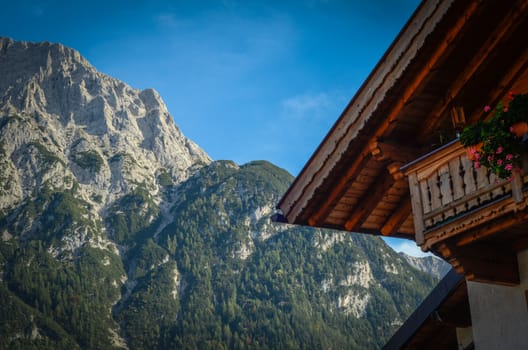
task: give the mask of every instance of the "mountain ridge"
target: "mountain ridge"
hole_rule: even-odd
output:
[[[212,348],[379,348],[434,284],[433,278],[413,268],[379,238],[272,223],[270,217],[277,202],[294,178],[286,171],[264,160],[238,165],[231,161],[212,161],[205,152],[181,133],[158,94],[150,89],[140,91],[95,70],[78,52],[58,44],[17,42],[0,37],[0,73],[10,72],[0,86],[0,293],[7,301],[0,323],[10,326],[0,333],[0,348],[114,348],[119,349]]]
[[[417,257],[411,256],[400,251],[400,254],[409,264],[415,268],[428,274],[438,279],[443,278],[449,271],[453,267],[449,264],[439,258],[433,256]]]

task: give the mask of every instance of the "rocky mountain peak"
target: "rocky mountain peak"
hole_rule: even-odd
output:
[[[141,91],[133,88],[122,82],[99,72],[84,58],[76,51],[60,44],[19,42],[0,37],[0,73],[3,78],[0,84],[0,110],[5,114],[29,114],[44,126],[58,129],[76,129],[100,139],[106,136],[113,141],[102,146],[117,146],[123,148],[138,145],[164,166],[178,165],[179,170],[184,170],[196,162],[207,163],[211,160],[198,146],[183,136],[158,93],[151,89]],[[67,138],[66,142],[75,141]]]
[[[451,268],[451,265],[440,259],[436,257],[431,256],[421,257],[414,257],[406,254],[400,251],[400,256],[406,260],[409,264],[415,268],[428,274],[438,279],[442,278],[448,273]]]
[[[112,202],[133,190],[140,184],[159,202],[162,185],[176,184],[186,179],[198,168],[211,162],[209,156],[196,144],[184,136],[176,125],[165,104],[157,92],[151,89],[137,90],[118,80],[99,72],[76,51],[60,44],[20,42],[7,38],[0,38],[0,149],[6,171],[0,177],[0,210],[11,208],[17,203],[32,196],[33,189],[45,186],[62,189],[76,187],[82,198],[99,210],[105,210]]]

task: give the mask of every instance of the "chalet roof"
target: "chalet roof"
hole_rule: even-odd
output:
[[[454,270],[451,270],[439,283],[421,304],[391,338],[386,344],[383,349],[387,350],[396,349],[457,349],[457,344],[456,327],[467,327],[471,325],[471,319],[467,294],[467,285],[462,275],[458,275]]]
[[[470,122],[483,118],[482,106],[495,104],[510,91],[525,92],[528,82],[528,50],[526,36],[528,29],[528,2],[524,0],[510,1],[424,0],[343,112],[277,206],[288,223],[333,228],[356,232],[413,238],[414,230],[408,184],[400,170],[402,165],[419,157],[439,145],[442,137],[453,137],[454,131],[451,120],[452,111],[463,111],[466,121]]]

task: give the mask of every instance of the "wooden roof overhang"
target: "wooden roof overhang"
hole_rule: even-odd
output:
[[[397,349],[401,350],[422,349],[458,349],[456,329],[472,326],[466,280],[452,269],[439,283],[415,311],[409,317],[405,322],[384,346],[384,350]]]
[[[482,111],[484,104],[494,105],[511,90],[525,92],[528,82],[528,2],[524,0],[510,1],[424,0],[349,104],[278,204],[284,220],[289,223],[414,239],[414,228],[408,183],[399,168],[439,145],[439,131],[454,133],[451,118],[453,111],[462,111],[468,124],[484,117]]]

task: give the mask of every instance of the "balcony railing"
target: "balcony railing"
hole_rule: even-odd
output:
[[[472,163],[467,157],[465,150],[457,140],[437,150],[418,159],[402,168],[408,177],[410,189],[416,237],[416,241],[425,251],[432,245],[442,240],[473,228],[515,211],[524,204],[523,187],[528,181],[528,177],[517,174],[512,181],[501,180],[485,168],[475,169]]]

